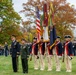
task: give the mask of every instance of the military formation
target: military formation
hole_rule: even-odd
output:
[[[47,71],[52,71],[53,69],[53,65],[54,65],[53,63],[57,64],[56,65],[56,71],[59,71],[57,72],[61,71],[61,61],[65,62],[66,72],[72,72],[72,64],[71,60],[73,59],[74,52],[73,54],[73,43],[71,41],[71,36],[69,35],[67,35],[63,38],[65,39],[64,41],[66,42],[62,43],[61,41],[61,37],[59,36],[57,36],[53,47],[51,49],[50,46],[50,41],[46,42],[44,42],[43,37],[41,37],[41,41],[39,42],[37,42],[37,38],[35,36],[33,39],[33,43],[29,45],[31,46],[28,45],[26,40],[25,39],[21,39],[21,44],[16,40],[16,36],[14,35],[12,35],[11,38],[12,41],[10,49],[10,53],[12,60],[12,64],[13,72],[18,72],[19,58],[20,54],[21,56],[22,67],[23,73],[28,73],[28,60],[30,59],[31,62],[33,59],[33,63],[34,65],[33,66],[34,70],[38,70],[40,69],[41,71],[45,70],[45,66],[46,64],[48,68]],[[5,41],[5,45],[4,48],[6,53],[5,56],[9,55],[7,54],[8,46],[6,42]],[[47,62],[44,61],[46,60]]]
[[[40,69],[41,70],[45,70],[45,63],[46,65],[45,60],[45,56],[47,60],[47,64],[48,68],[47,71],[52,71],[53,67],[53,62],[57,63],[56,64],[56,71],[61,71],[61,64],[60,59],[62,59],[62,61],[65,61],[66,68],[66,72],[71,72],[72,70],[71,59],[72,61],[73,55],[73,48],[71,40],[71,36],[69,35],[67,35],[63,38],[65,38],[65,40],[64,44],[61,43],[60,38],[61,37],[57,36],[54,47],[51,49],[50,48],[50,42],[47,42],[47,43],[43,41],[43,37],[41,37],[41,40],[38,44],[37,42],[37,38],[35,38],[33,39],[32,50],[32,55],[34,58],[34,69],[36,70]],[[54,58],[54,61],[51,60]]]

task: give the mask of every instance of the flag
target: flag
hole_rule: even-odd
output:
[[[53,4],[54,3],[50,2],[49,7],[49,22],[48,20],[50,27],[51,25],[50,36],[50,49],[52,49],[54,47],[56,38],[57,37],[56,32],[56,30],[54,26],[54,9]]]
[[[43,27],[43,36],[44,42],[48,42],[49,41],[48,30],[48,25],[47,27]]]
[[[54,23],[54,10],[52,2],[51,1],[49,5],[49,9],[48,20],[48,25],[53,25]]]
[[[50,20],[52,20],[52,24],[54,24],[54,7],[52,1],[50,4],[51,15],[52,19]]]
[[[37,36],[37,42],[40,42],[41,37],[41,33],[40,20],[40,16],[38,7],[36,7],[36,24]]]
[[[48,26],[48,17],[47,8],[47,4],[45,3],[43,7],[43,18],[44,16],[43,20],[44,24],[43,26],[46,26],[44,27]]]
[[[47,8],[47,4],[45,3],[43,7],[43,25],[42,23],[43,27],[43,36],[44,42],[45,42],[49,41],[48,30],[48,15]]]
[[[56,30],[54,26],[53,26],[50,32],[50,49],[52,49],[54,47],[56,38],[57,37],[56,32]]]

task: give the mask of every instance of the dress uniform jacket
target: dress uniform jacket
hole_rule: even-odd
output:
[[[23,59],[27,59],[29,54],[28,45],[24,44],[26,45],[22,45],[21,48],[20,55],[21,53],[21,58]]]
[[[53,51],[54,50],[50,49],[50,42],[47,43],[48,53],[49,55],[53,55]]]
[[[13,43],[12,41],[11,47],[11,51],[10,52],[12,57],[15,57],[20,54],[20,46],[19,42],[15,41]]]
[[[64,45],[64,48],[66,48],[67,54],[68,56],[72,56],[73,54],[73,47],[72,42],[68,42],[70,41],[66,42]]]
[[[41,42],[40,45],[41,50],[40,48],[41,51],[40,51],[43,56],[45,52],[45,42]]]
[[[62,56],[62,43],[60,42],[56,42],[56,47],[55,45],[56,49],[56,52],[58,56]]]
[[[32,49],[31,54],[38,55],[38,44],[37,43],[33,43],[32,45]]]

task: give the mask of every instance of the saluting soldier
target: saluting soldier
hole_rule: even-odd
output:
[[[41,37],[41,39],[39,47],[40,59],[40,70],[44,70],[45,68],[44,56],[45,52],[45,42],[43,41],[43,37]]]
[[[57,36],[55,45],[56,57],[55,55],[56,61],[56,71],[61,71],[61,67],[60,60],[62,56],[62,43],[60,41],[60,36]]]
[[[10,54],[11,54],[12,59],[12,63],[13,71],[16,72],[18,71],[18,59],[20,52],[20,46],[19,42],[16,41],[16,36],[14,35],[12,35],[11,38],[12,41]]]
[[[22,42],[20,54],[21,54],[21,59],[22,65],[23,73],[28,73],[28,59],[29,55],[28,44],[27,46],[26,41],[27,40],[23,39],[20,41]]]
[[[53,51],[52,53],[53,49],[50,49],[50,42],[51,41],[47,42],[47,49],[48,55],[47,55],[48,67],[48,71],[51,71],[52,69],[52,61]]]
[[[32,49],[31,54],[34,60],[34,69],[37,70],[38,70],[39,66],[39,62],[38,57],[39,59],[38,54],[38,47],[37,38],[35,36],[33,39]]]
[[[66,72],[71,72],[72,70],[72,66],[71,61],[73,54],[72,55],[73,49],[73,48],[71,40],[71,36],[70,35],[66,35],[65,37],[65,41],[66,41],[64,45],[64,50],[65,60],[66,68]]]

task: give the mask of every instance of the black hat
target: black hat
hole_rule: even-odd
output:
[[[71,38],[71,36],[69,35],[65,35],[64,39],[65,38]]]
[[[37,38],[36,37],[32,38],[37,40]]]
[[[57,36],[57,38],[62,38],[59,36]]]
[[[68,38],[71,38],[70,34],[69,36],[68,34]]]
[[[64,38],[68,38],[68,35],[65,35]]]

